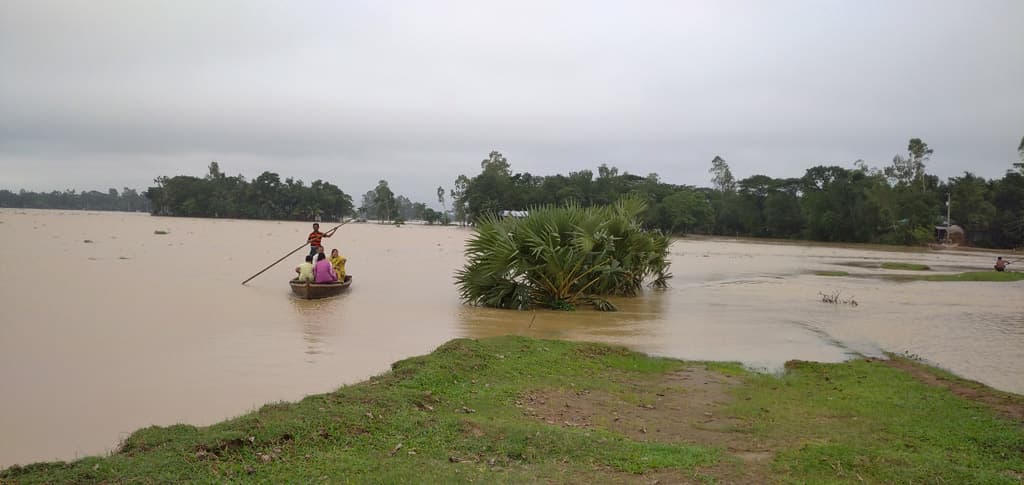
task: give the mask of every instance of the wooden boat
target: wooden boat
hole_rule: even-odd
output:
[[[289,282],[293,293],[300,298],[307,299],[316,299],[325,298],[338,295],[352,284],[352,275],[346,275],[343,282],[325,283],[319,283],[299,282],[293,279]]]

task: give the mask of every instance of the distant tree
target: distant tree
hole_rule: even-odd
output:
[[[727,163],[724,159],[719,156],[715,156],[711,163],[712,165],[708,172],[712,174],[712,182],[714,187],[721,193],[729,193],[734,192],[736,187],[735,180]]]
[[[444,223],[447,223],[447,210],[445,198],[445,191],[442,186],[438,186],[437,191],[438,201],[442,204],[443,212]]]
[[[989,202],[990,194],[989,186],[985,180],[969,172],[964,172],[963,177],[953,177],[949,179],[949,184],[951,204],[950,210],[953,220],[956,221],[969,231],[975,231],[982,232],[987,229],[996,215],[996,208]]]
[[[359,210],[363,217],[368,219],[376,216],[377,212],[377,205],[376,198],[378,193],[374,190],[370,190],[363,195],[361,199],[361,205]]]
[[[898,183],[909,186],[915,182],[920,182],[922,191],[926,189],[925,167],[933,151],[925,142],[918,138],[911,138],[908,143],[908,156],[906,157],[899,155],[894,156],[891,166],[885,169],[885,174]]]
[[[1022,137],[1019,145],[1017,149],[1019,158],[1019,162],[1012,164],[1024,175],[1024,137]]]
[[[425,203],[418,202],[410,204],[412,210],[409,219],[420,220],[426,220],[426,212],[427,208]]]
[[[374,203],[376,207],[376,214],[378,221],[382,222],[391,220],[393,216],[396,204],[394,194],[390,189],[387,181],[382,179],[374,190]]]
[[[511,176],[510,165],[504,156],[499,151],[491,151],[488,157],[481,161],[481,167],[484,172],[490,172],[499,173],[507,176]]]
[[[402,195],[397,195],[395,198],[394,214],[403,220],[415,219],[415,209],[411,200]]]
[[[680,190],[664,198],[661,203],[665,210],[669,225],[668,233],[682,232],[688,232],[693,228],[709,218],[711,209],[703,195],[696,191],[690,190]]]
[[[926,190],[925,171],[926,163],[930,160],[930,156],[934,151],[924,142],[918,138],[911,138],[908,143],[908,151],[910,155],[910,159],[914,172],[915,179],[920,181],[922,190]]]
[[[422,219],[428,224],[432,225],[441,222],[442,218],[441,214],[434,210],[429,208],[425,208]]]
[[[213,180],[217,179],[224,178],[225,175],[221,172],[219,167],[219,163],[215,161],[211,161],[208,167],[208,172],[207,179],[211,179]]]
[[[996,209],[996,215],[989,227],[992,245],[996,247],[1004,247],[1009,248],[1024,247],[1024,173],[1008,171],[1001,180],[993,181],[989,199]]]
[[[453,208],[455,217],[461,224],[465,225],[466,221],[466,204],[467,190],[470,179],[464,175],[460,175],[455,179],[454,188],[449,191],[449,192],[453,201]]]
[[[739,206],[739,201],[734,196],[736,189],[736,182],[727,162],[721,156],[715,156],[711,163],[709,171],[712,175],[712,185],[716,192],[712,200],[713,226],[715,233],[737,235],[742,232],[741,212]]]

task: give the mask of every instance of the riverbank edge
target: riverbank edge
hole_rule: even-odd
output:
[[[111,456],[17,466],[0,471],[0,481],[18,483],[157,481],[227,482],[280,481],[376,482],[499,481],[611,482],[776,481],[951,481],[968,476],[992,483],[1015,483],[1024,478],[1024,396],[1001,392],[907,358],[866,359],[834,364],[792,361],[781,376],[756,374],[733,363],[693,362],[647,356],[615,346],[507,336],[475,340],[456,338],[427,355],[395,362],[390,371],[330,393],[307,396],[299,402],[268,404],[256,411],[206,427],[183,425],[143,428],[131,434]]]

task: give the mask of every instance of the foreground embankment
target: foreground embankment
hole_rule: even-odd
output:
[[[428,355],[396,362],[390,371],[368,381],[290,403],[269,404],[249,414],[203,428],[184,425],[145,428],[134,433],[110,456],[9,468],[0,474],[4,483],[211,482],[495,482],[772,482],[936,482],[1019,483],[1024,476],[1024,398],[975,384],[907,360],[859,360],[836,364],[791,362],[781,376],[749,373],[736,364],[692,362],[650,357],[614,346],[512,337],[477,340],[455,339]]]

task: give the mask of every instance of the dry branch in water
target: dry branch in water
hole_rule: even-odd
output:
[[[846,299],[840,298],[840,291],[835,291],[834,293],[828,294],[821,292],[819,294],[823,303],[837,304],[844,304],[849,305],[854,307],[858,306],[858,302],[852,297]]]

